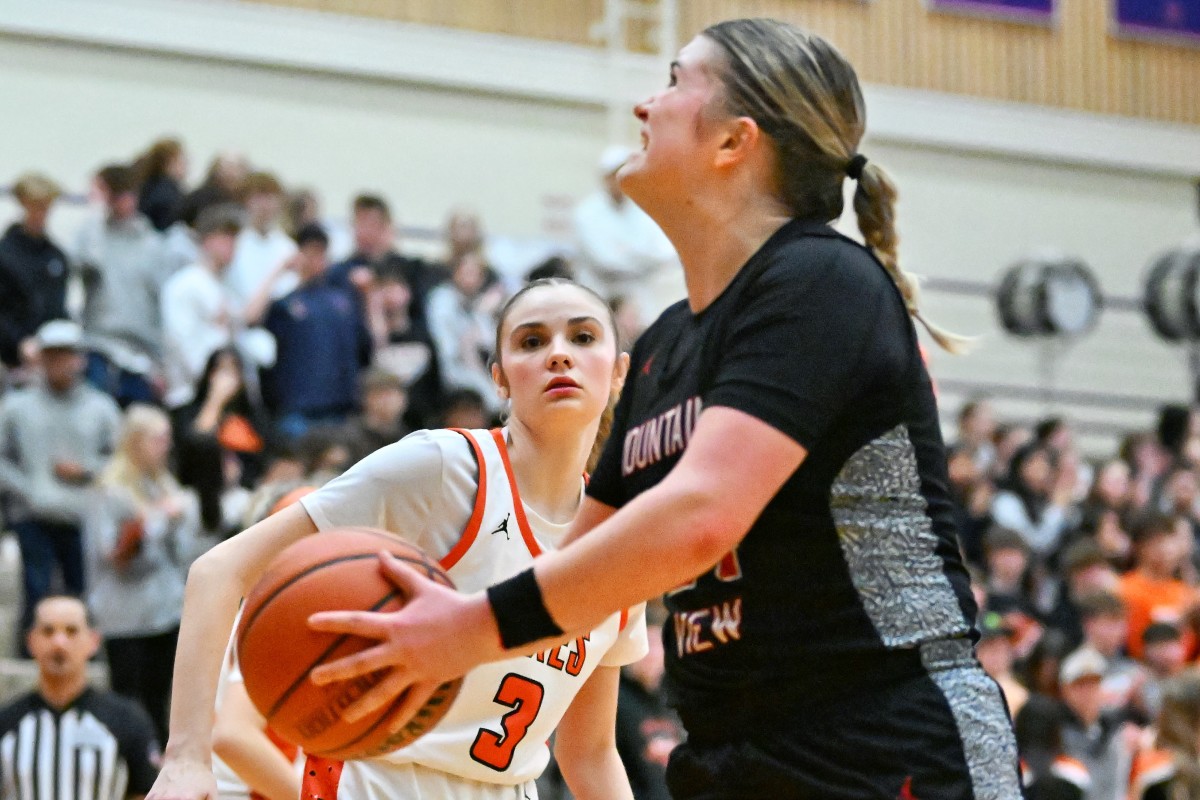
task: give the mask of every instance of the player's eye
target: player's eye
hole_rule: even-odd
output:
[[[540,346],[542,342],[541,337],[534,335],[524,336],[520,341],[520,347],[523,349],[534,349]]]
[[[573,342],[580,344],[590,344],[596,341],[596,337],[591,331],[578,331],[573,338]]]

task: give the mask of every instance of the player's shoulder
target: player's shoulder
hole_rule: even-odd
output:
[[[430,429],[416,431],[368,455],[352,469],[373,477],[389,479],[400,473],[409,473],[413,471],[440,471],[446,466],[472,458],[470,445],[460,433],[449,429]]]
[[[836,278],[860,285],[865,281],[879,280],[885,277],[882,265],[868,248],[837,231],[830,225],[795,219],[766,244],[762,253],[765,261],[759,283],[793,285],[799,280]]]
[[[653,340],[665,336],[674,336],[677,328],[692,316],[688,302],[686,298],[675,302],[664,309],[639,337],[634,346],[636,356],[638,345],[645,341]]]

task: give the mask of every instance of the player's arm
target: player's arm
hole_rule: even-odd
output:
[[[163,768],[149,796],[152,800],[195,800],[215,795],[211,767],[212,733],[216,686],[226,646],[239,603],[276,553],[297,540],[318,530],[303,508],[297,502],[205,553],[191,567],[187,580],[172,691],[169,739],[165,750]]]
[[[566,546],[591,530],[597,527],[615,513],[616,509],[591,497],[585,497],[583,503],[562,543],[561,548]]]
[[[611,614],[689,582],[711,568],[741,541],[773,496],[801,464],[808,452],[792,438],[748,413],[725,407],[710,407],[701,414],[687,449],[669,475],[564,549],[539,556],[533,567],[544,605],[559,628],[568,633],[591,630]],[[399,613],[327,612],[312,617],[313,628],[377,638],[379,645],[315,669],[311,677],[318,683],[349,678],[391,665],[393,672],[348,710],[347,718],[356,719],[385,703],[407,684],[456,678],[478,664],[536,650],[540,643],[504,650],[495,616],[486,593],[464,596],[422,578],[393,559],[384,558],[385,573],[411,597]]]
[[[660,483],[635,498],[565,549],[539,557],[534,568],[545,606],[556,623],[565,630],[591,629],[615,610],[630,607],[689,582],[710,569],[741,541],[769,502],[799,466],[808,452],[791,437],[748,413],[727,407],[710,407],[701,414],[692,437],[678,463]],[[614,574],[613,564],[620,564],[619,578]]]
[[[234,681],[226,686],[222,703],[217,713],[212,742],[213,751],[254,791],[271,800],[295,800],[301,794],[301,781],[292,763],[266,734],[266,720],[253,705],[242,682]]]
[[[633,796],[626,771],[617,751],[615,730],[620,667],[599,666],[593,673],[573,700],[556,729],[554,751],[555,758],[571,792],[577,800],[632,800]]]

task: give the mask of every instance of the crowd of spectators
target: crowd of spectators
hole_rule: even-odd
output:
[[[114,690],[142,704],[163,742],[186,570],[199,553],[246,527],[292,488],[318,485],[367,455],[418,428],[446,426],[477,428],[497,423],[503,411],[489,375],[497,313],[516,285],[491,266],[479,217],[459,209],[450,213],[440,254],[425,258],[402,251],[391,207],[383,195],[365,191],[353,199],[346,225],[324,219],[311,190],[288,191],[278,176],[254,169],[237,153],[218,154],[199,187],[187,187],[187,152],[177,139],[162,139],[129,163],[110,163],[96,170],[89,212],[71,241],[54,241],[46,224],[63,190],[44,173],[26,173],[12,187],[21,214],[0,240],[0,529],[15,533],[21,553],[23,598],[19,630],[31,630],[40,600],[60,594],[85,598]],[[602,201],[578,225],[604,226],[605,236],[580,233],[578,250],[529,265],[523,278],[573,276],[600,257],[597,246],[618,247],[624,226],[644,240],[646,219],[612,189],[597,188]],[[637,336],[642,322],[635,299],[612,297],[627,343]],[[610,184],[615,150],[605,152],[599,176]],[[662,745],[656,745],[652,767],[661,772]],[[21,656],[29,656],[28,637],[17,635]]]
[[[1051,417],[1030,426],[998,423],[990,401],[981,398],[965,403],[959,412],[957,437],[948,450],[949,475],[959,521],[961,541],[981,609],[978,655],[985,668],[1003,687],[1016,724],[1031,796],[1118,800],[1123,797],[1198,797],[1196,728],[1200,719],[1191,667],[1198,657],[1200,536],[1200,413],[1186,406],[1166,406],[1160,412],[1156,431],[1129,434],[1112,457],[1092,462],[1077,453],[1069,420]],[[1166,753],[1162,719],[1182,713],[1176,702],[1190,702],[1188,754]],[[1183,794],[1160,794],[1165,779],[1187,788]]]
[[[417,427],[492,425],[503,412],[488,373],[497,312],[514,287],[491,267],[479,218],[458,210],[449,217],[441,258],[425,259],[402,250],[390,204],[379,193],[360,193],[349,210],[349,236],[323,220],[316,198],[226,152],[215,158],[201,186],[186,187],[187,156],[180,142],[166,138],[131,163],[106,165],[95,173],[97,205],[74,242],[53,242],[46,221],[60,190],[51,179],[31,172],[13,186],[23,216],[0,239],[0,470],[4,528],[16,533],[23,561],[23,631],[40,599],[56,591],[85,598],[100,634],[114,689],[141,702],[162,736],[186,570],[192,559],[264,512],[288,487],[315,485]],[[1187,669],[1199,656],[1200,414],[1186,406],[1165,408],[1156,431],[1131,434],[1112,458],[1095,463],[1077,453],[1069,420],[1049,418],[1032,427],[998,422],[988,399],[976,399],[962,407],[947,459],[963,548],[981,606],[979,658],[1005,690],[1016,723],[1031,796],[1116,800],[1162,779],[1200,791],[1200,681]],[[628,347],[643,324],[631,275],[669,262],[670,253],[614,186],[621,155],[611,149],[600,159],[601,187],[579,206],[576,259],[557,257],[531,267],[528,277],[579,274],[611,293],[622,339]],[[621,746],[640,798],[663,797],[662,770],[680,731],[658,692],[662,656],[628,670],[622,690]]]

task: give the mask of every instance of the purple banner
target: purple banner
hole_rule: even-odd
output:
[[[1200,44],[1200,0],[1115,0],[1117,25],[1120,32],[1138,35],[1150,35],[1161,38],[1186,39]]]
[[[997,17],[1012,20],[1033,22],[1047,24],[1053,21],[1055,0],[929,0],[934,9]]]

